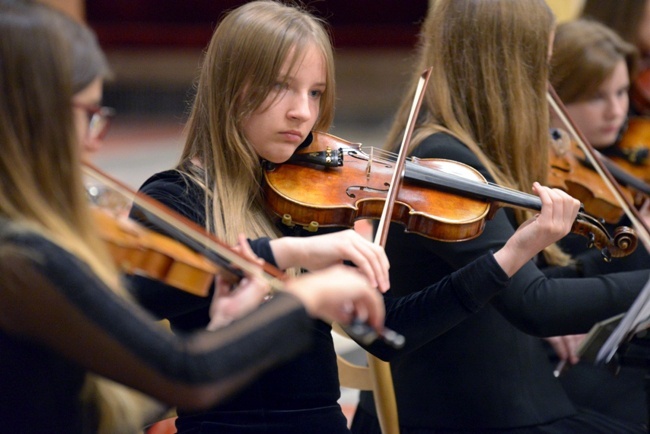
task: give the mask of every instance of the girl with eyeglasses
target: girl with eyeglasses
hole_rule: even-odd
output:
[[[286,282],[286,289],[264,305],[215,332],[201,331],[184,335],[173,335],[133,301],[104,244],[98,238],[95,222],[91,219],[81,179],[81,154],[74,123],[75,100],[71,78],[70,46],[45,14],[19,2],[0,2],[0,214],[0,390],[0,424],[5,432],[91,433],[139,433],[148,417],[157,416],[161,407],[115,382],[128,386],[169,405],[197,409],[224,401],[269,369],[309,350],[313,339],[308,330],[311,316],[344,323],[351,320],[352,312],[364,312],[373,328],[381,329],[384,308],[376,291],[364,277],[348,267],[338,266]],[[269,285],[251,276],[246,286],[266,293]]]

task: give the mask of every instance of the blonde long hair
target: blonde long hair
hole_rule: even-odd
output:
[[[56,32],[51,31],[44,20],[34,14],[14,12],[10,9],[0,16],[1,35],[0,50],[1,65],[0,72],[0,141],[2,145],[0,156],[0,171],[2,178],[0,185],[0,214],[12,221],[20,222],[48,237],[84,261],[112,288],[119,289],[117,273],[96,233],[89,215],[79,163],[80,159],[73,122],[71,105],[72,95],[70,80],[71,73],[67,47]]]
[[[81,176],[79,148],[73,124],[72,109],[71,63],[67,44],[49,24],[46,14],[40,15],[24,5],[1,6],[0,21],[0,140],[2,147],[0,154],[0,216],[12,222],[12,228],[17,231],[34,231],[56,243],[87,264],[106,285],[117,292],[125,294],[117,273],[103,243],[99,239],[89,213]],[[111,381],[89,375],[82,395],[99,410],[99,432],[129,432],[141,427],[142,406],[133,404],[142,397]]]
[[[205,189],[206,227],[226,242],[235,243],[238,233],[245,233],[250,237],[277,236],[276,230],[263,206],[260,186],[261,168],[259,157],[242,132],[242,122],[261,106],[276,82],[284,62],[288,59],[295,68],[309,46],[314,43],[321,50],[327,66],[326,88],[320,102],[320,114],[314,129],[327,132],[332,122],[334,106],[334,66],[331,42],[322,22],[297,6],[289,6],[273,1],[253,1],[229,12],[220,23],[214,33],[204,58],[195,98],[187,125],[187,139],[178,168]],[[188,161],[194,157],[202,163],[204,174],[188,168]]]
[[[549,133],[548,105],[546,101],[549,43],[554,24],[554,16],[544,0],[435,0],[431,5],[420,34],[417,65],[408,91],[399,109],[388,136],[386,147],[394,147],[403,132],[417,82],[422,71],[431,66],[432,74],[422,107],[422,113],[412,140],[411,151],[433,132],[444,131],[450,133],[470,148],[500,185],[531,193],[532,182],[546,180],[547,172]],[[546,250],[547,256],[554,263],[568,263],[568,257],[554,246]],[[520,224],[532,213],[516,210],[516,216]],[[534,163],[530,155],[537,155]]]

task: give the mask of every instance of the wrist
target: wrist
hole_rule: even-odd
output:
[[[504,272],[509,278],[513,276],[530,258],[523,251],[519,251],[507,242],[501,249],[494,253],[494,257],[497,262]]]
[[[293,268],[291,267],[299,268],[301,265],[301,260],[303,256],[302,248],[303,241],[301,238],[295,237],[284,237],[276,239],[270,241],[270,245],[278,268],[282,269]]]

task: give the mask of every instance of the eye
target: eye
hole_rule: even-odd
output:
[[[316,99],[320,98],[323,94],[323,91],[321,90],[313,90],[309,92],[311,97]]]

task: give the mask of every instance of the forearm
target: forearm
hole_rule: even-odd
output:
[[[511,277],[533,257],[537,253],[528,251],[530,249],[524,249],[518,248],[512,245],[513,243],[508,242],[500,249],[494,253],[494,258],[505,274],[509,277]]]
[[[270,240],[269,245],[276,264],[278,268],[283,270],[289,268],[300,267],[307,253],[303,243],[309,238],[289,237],[284,237],[276,239]]]

